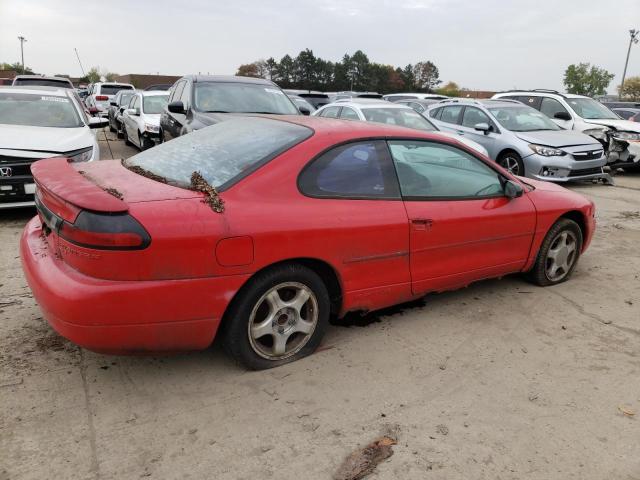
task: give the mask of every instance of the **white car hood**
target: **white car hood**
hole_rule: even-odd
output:
[[[85,126],[76,128],[37,127],[0,124],[0,149],[38,151],[56,153],[62,153],[92,146],[95,141],[94,137],[89,128]]]
[[[437,133],[456,140],[486,156],[488,156],[488,152],[485,147],[476,142],[457,134],[442,131],[438,131]]]
[[[620,120],[614,119],[601,119],[603,120],[597,119],[590,120],[584,119],[585,122],[590,124],[607,126],[612,127],[619,131],[627,131],[636,132],[640,133],[640,122],[632,122],[627,120],[619,119]]]

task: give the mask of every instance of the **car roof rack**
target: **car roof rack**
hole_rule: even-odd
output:
[[[550,89],[511,89],[513,90],[509,90],[498,92],[496,93],[526,93],[530,92],[535,93],[548,93],[552,94],[557,95],[563,98],[567,98],[566,95],[556,90]]]

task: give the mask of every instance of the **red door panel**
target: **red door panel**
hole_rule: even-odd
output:
[[[527,260],[535,226],[535,212],[532,202],[524,196],[516,199],[509,199],[505,197],[473,200],[441,201],[406,201],[405,204],[410,222],[411,271],[413,290],[415,294],[457,287],[479,279],[519,271]]]

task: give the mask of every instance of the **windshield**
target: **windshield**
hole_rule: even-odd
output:
[[[566,101],[577,115],[585,119],[614,119],[619,120],[619,117],[605,106],[599,102],[589,98],[567,98]]]
[[[168,95],[156,95],[152,96],[143,96],[143,112],[147,114],[160,114],[167,103],[168,99]]]
[[[222,190],[234,183],[236,179],[244,177],[284,151],[311,136],[313,131],[305,127],[287,122],[255,117],[246,117],[225,121],[196,131],[160,145],[129,158],[123,164],[128,167],[139,167],[151,173],[165,178],[169,183],[188,188],[191,182],[191,177],[194,172],[199,172],[209,184]]]
[[[437,131],[436,127],[421,115],[409,108],[388,108],[382,107],[380,108],[363,108],[362,111],[367,121],[406,127],[426,131]]]
[[[65,79],[57,80],[53,79],[33,78],[19,78],[15,80],[14,86],[21,86],[25,85],[32,86],[44,86],[62,88],[67,88],[72,89],[74,88],[69,81]]]
[[[547,130],[560,130],[562,129],[547,117],[547,116],[531,107],[523,106],[508,106],[489,108],[489,110],[503,127],[508,130],[516,132],[523,132]]]
[[[103,85],[100,87],[100,91],[99,95],[114,95],[121,90],[133,90],[133,87],[132,87],[128,85]]]
[[[39,94],[9,93],[1,92],[0,97],[0,124],[46,127],[75,128],[85,126],[71,100],[67,97],[55,96],[48,96],[45,92]]]
[[[255,113],[288,114],[298,114],[297,109],[283,92],[277,86],[228,82],[230,83],[208,82],[204,83],[195,83],[195,89],[194,100],[196,109],[203,112]]]

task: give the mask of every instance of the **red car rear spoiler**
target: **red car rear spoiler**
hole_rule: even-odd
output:
[[[108,193],[83,175],[65,158],[52,158],[38,161],[31,165],[31,171],[38,187],[79,208],[99,212],[121,213],[128,211],[128,205],[123,201]]]

